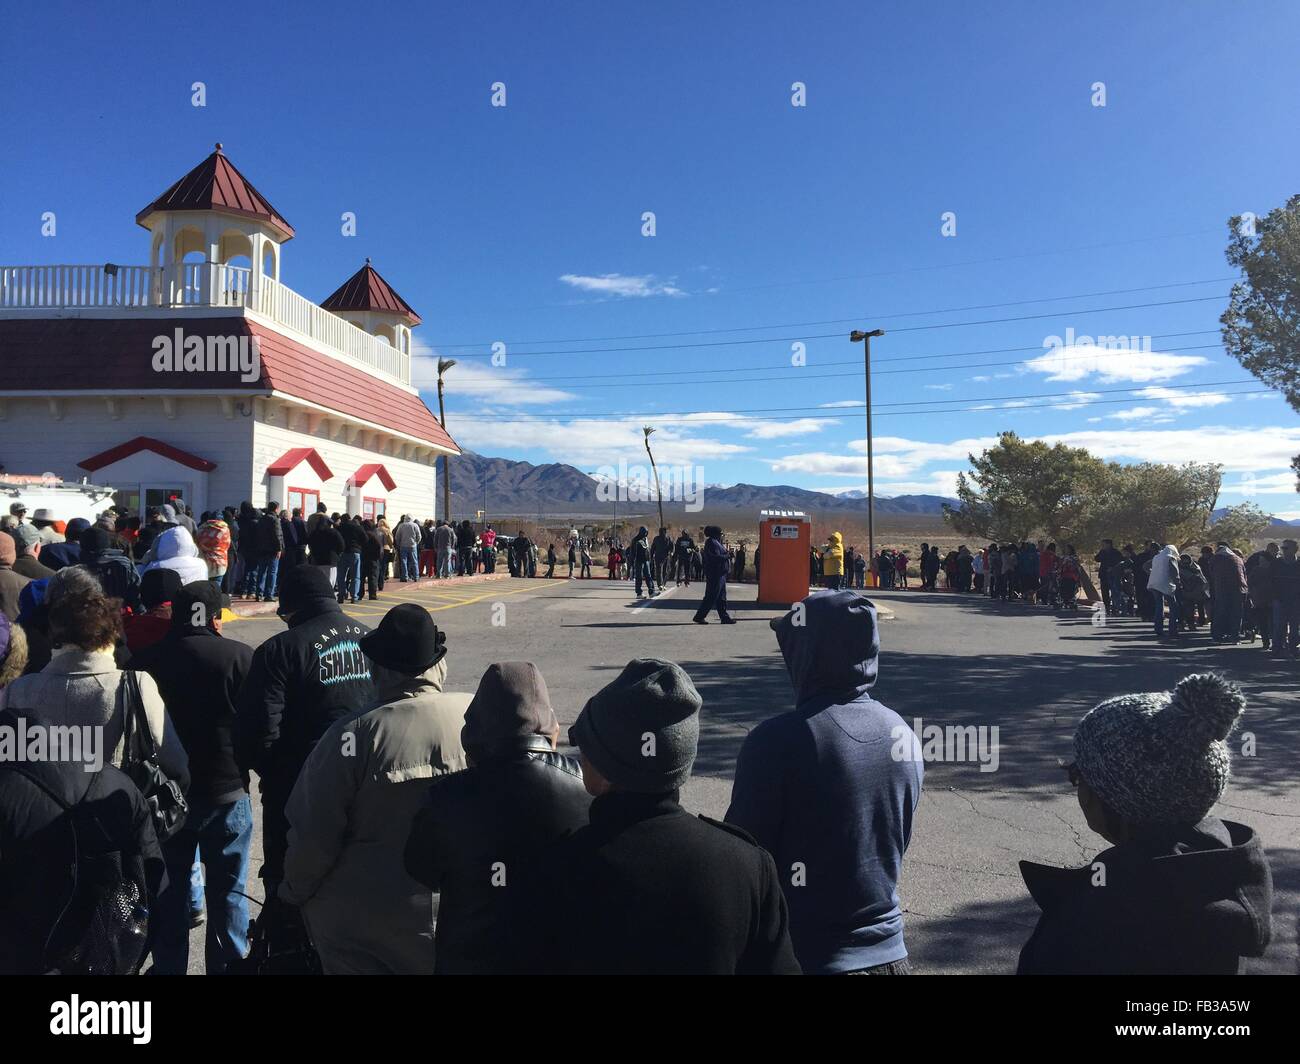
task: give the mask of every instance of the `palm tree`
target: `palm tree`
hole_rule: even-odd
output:
[[[645,445],[652,467],[655,481],[657,502],[661,529],[665,527],[664,520],[660,487],[656,464],[650,447],[649,440],[655,429],[649,426],[643,426]]]

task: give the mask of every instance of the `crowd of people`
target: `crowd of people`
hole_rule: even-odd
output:
[[[76,563],[24,588],[18,621],[0,615],[0,734],[79,725],[100,729],[107,755],[95,772],[80,760],[0,758],[0,973],[185,972],[196,907],[206,907],[206,972],[409,973],[907,974],[911,970],[898,885],[922,792],[925,760],[916,734],[871,692],[882,666],[875,606],[852,590],[819,591],[771,623],[794,688],[793,706],[753,728],[740,748],[725,820],[689,815],[679,800],[695,762],[706,705],[687,671],[672,661],[639,657],[589,697],[567,735],[577,757],[558,752],[561,730],[542,672],[531,662],[492,663],[470,691],[448,686],[456,650],[423,607],[395,605],[374,629],[346,615],[322,566],[296,565],[281,578],[278,613],[288,627],[253,649],[221,634],[219,589],[207,577],[172,588],[170,622],[137,647],[127,646],[122,604],[94,567]],[[1247,827],[1208,815],[1228,784],[1230,734],[1246,704],[1236,687],[1211,674],[1186,677],[1173,691],[1103,701],[1078,724],[1069,774],[1088,824],[1111,844],[1095,861],[1125,872],[1104,892],[1090,886],[1093,866],[1063,870],[1024,863],[1026,886],[1043,911],[1020,955],[1020,972],[1234,973],[1269,942],[1270,878],[1260,838]],[[250,774],[259,778],[265,903],[250,926],[247,891],[254,813]],[[53,652],[39,669],[26,656],[41,641]],[[715,558],[725,565],[719,530],[709,529]]]
[[[187,972],[191,929],[203,923],[208,974],[283,971],[338,973],[580,972],[905,974],[910,971],[898,884],[925,775],[920,743],[902,718],[870,695],[881,664],[875,606],[848,586],[862,556],[833,532],[817,556],[823,589],[771,623],[795,691],[791,710],[758,724],[741,745],[725,822],[688,815],[679,802],[698,748],[703,700],[685,669],[669,660],[636,659],[588,700],[568,734],[577,758],[558,752],[560,729],[541,671],[530,662],[499,662],[463,693],[447,686],[453,649],[423,606],[400,603],[374,629],[342,612],[358,569],[377,585],[384,541],[377,522],[314,514],[302,556],[287,555],[280,512],[273,506],[234,518],[163,511],[135,530],[107,516],[92,525],[14,509],[0,531],[0,926],[0,972]],[[1268,944],[1269,874],[1260,840],[1248,827],[1208,816],[1228,784],[1228,737],[1245,707],[1238,689],[1209,673],[1186,678],[1174,691],[1104,701],[1079,723],[1069,774],[1088,824],[1113,846],[1095,859],[1129,872],[1103,899],[1087,885],[1089,872],[1023,864],[1026,885],[1043,912],[1020,957],[1020,972],[1235,972]],[[1107,609],[1192,625],[1208,617],[1213,637],[1231,640],[1247,607],[1273,648],[1295,648],[1296,543],[1242,557],[1222,543],[1201,562],[1159,545],[1096,554]],[[921,582],[1032,604],[1074,600],[1076,551],[1023,543],[976,552],[921,547]],[[614,567],[652,595],[669,579],[706,583],[696,622],[727,614],[726,581],[744,571],[744,554],[708,525],[703,542],[639,527]],[[498,552],[497,536],[402,518],[391,532],[399,580],[457,573]],[[286,629],[253,648],[222,635],[224,589],[265,598],[270,587]],[[15,736],[44,732],[93,731],[101,757],[15,757]],[[251,775],[259,779],[264,904],[253,920],[248,893],[254,822]],[[522,534],[500,544],[513,573],[536,573],[536,548]],[[218,523],[251,549],[210,550]],[[878,556],[876,577],[898,572],[903,551]],[[590,551],[575,529],[568,541],[571,563]]]
[[[1196,554],[1151,540],[1140,549],[1128,543],[1121,550],[1108,538],[1091,558],[1098,581],[1094,587],[1090,570],[1073,544],[1063,546],[1042,539],[989,545],[972,551],[965,544],[942,555],[937,546],[921,543],[916,562],[920,591],[944,590],[985,595],[996,600],[1077,612],[1084,597],[1099,600],[1106,616],[1136,617],[1152,624],[1156,637],[1175,639],[1188,632],[1206,630],[1213,642],[1228,644],[1259,641],[1263,650],[1276,657],[1296,657],[1300,643],[1300,562],[1295,539],[1272,542],[1247,554],[1222,541],[1200,546]],[[883,548],[870,562],[853,547],[843,548],[840,533],[831,533],[823,547],[811,550],[810,575],[812,586],[863,588],[868,567],[881,589],[908,589],[911,559],[905,549]]]

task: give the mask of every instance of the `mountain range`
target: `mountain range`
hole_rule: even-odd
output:
[[[450,460],[453,515],[486,510],[489,514],[520,516],[539,514],[586,516],[612,513],[614,503],[596,497],[601,480],[564,463],[535,464],[466,452]],[[814,513],[866,513],[865,493],[853,490],[833,494],[784,485],[737,484],[729,486],[705,485],[702,490],[704,509],[710,512],[732,510],[756,513],[762,509],[793,510]],[[904,495],[891,498],[876,497],[875,510],[877,514],[941,515],[943,504],[957,501],[936,495]],[[653,501],[619,502],[629,512],[647,512],[655,506]],[[684,512],[685,502],[664,502],[665,512]],[[442,503],[440,484],[438,506]]]

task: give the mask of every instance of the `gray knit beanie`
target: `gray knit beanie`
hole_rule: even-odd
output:
[[[1186,676],[1172,692],[1124,695],[1100,703],[1081,720],[1074,737],[1077,771],[1107,807],[1133,825],[1154,827],[1191,825],[1200,822],[1224,793],[1230,774],[1230,753],[1225,742],[1245,707],[1245,698],[1235,685],[1213,673]]]
[[[664,793],[677,790],[689,779],[698,744],[701,698],[687,673],[676,663],[655,659],[633,659],[618,678],[595,694],[586,704],[569,732],[569,739],[610,783],[620,790],[643,793]]]

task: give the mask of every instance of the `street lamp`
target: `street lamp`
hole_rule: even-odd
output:
[[[874,529],[874,483],[870,346],[870,338],[884,336],[884,330],[877,329],[869,331],[855,330],[851,332],[850,341],[854,343],[862,342],[864,347],[865,398],[866,410],[866,435],[868,470],[868,547],[869,571],[875,572]]]
[[[456,364],[455,360],[440,357],[437,364],[437,390],[438,394],[440,422],[445,432],[444,385],[444,373]],[[451,524],[449,454],[443,456],[444,490],[444,518],[447,523]]]

